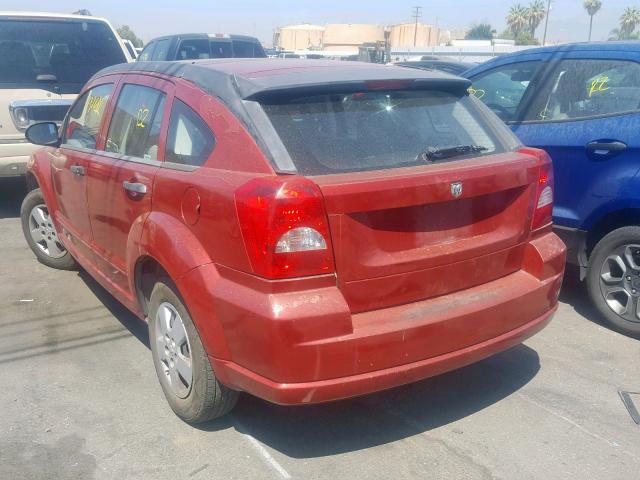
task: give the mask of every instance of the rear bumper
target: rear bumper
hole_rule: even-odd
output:
[[[439,356],[412,363],[352,376],[321,381],[301,383],[282,383],[274,382],[232,362],[211,358],[212,366],[217,375],[224,378],[225,382],[237,389],[249,392],[270,402],[286,405],[317,403],[346,398],[391,388],[405,384],[414,382],[460,368],[481,360],[519,344],[545,327],[549,322],[557,309],[557,305],[547,313],[511,331],[481,343]]]
[[[587,265],[586,248],[586,241],[588,232],[586,231],[573,228],[554,225],[554,233],[556,233],[565,244],[567,248],[567,263],[571,265],[586,267]]]
[[[515,345],[542,328],[550,319],[556,308],[564,270],[565,246],[555,234],[548,233],[525,244],[522,268],[509,275],[471,288],[408,304],[353,314],[332,277],[281,282],[266,282],[255,277],[209,264],[190,271],[179,281],[179,289],[185,298],[218,378],[229,387],[248,392],[276,403],[289,404],[323,402],[372,392],[419,380],[463,366]]]

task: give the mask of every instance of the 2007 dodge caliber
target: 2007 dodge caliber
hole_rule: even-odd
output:
[[[189,423],[203,422],[231,411],[241,390],[279,404],[315,403],[355,396],[412,382],[472,363],[517,344],[544,327],[555,311],[564,268],[565,247],[551,230],[553,179],[551,163],[544,151],[525,148],[468,90],[467,80],[440,73],[356,63],[294,60],[230,59],[189,62],[141,62],[105,68],[87,83],[59,131],[54,123],[38,123],[28,130],[29,140],[47,147],[35,153],[28,168],[29,193],[22,206],[22,223],[27,242],[41,263],[58,268],[83,267],[124,305],[148,322],[152,356],[163,391],[174,412]]]

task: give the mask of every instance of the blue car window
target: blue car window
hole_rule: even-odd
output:
[[[552,88],[545,102],[541,104],[541,109],[536,120],[546,122],[573,120],[637,111],[640,107],[640,64],[632,61],[572,59],[561,61],[554,71],[552,81]]]
[[[527,61],[500,66],[479,76],[474,79],[470,92],[482,101],[504,121],[513,121],[517,119],[518,108],[530,83],[537,71],[541,63],[540,61]]]

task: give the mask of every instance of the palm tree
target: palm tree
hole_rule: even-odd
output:
[[[510,8],[506,21],[512,33],[517,36],[523,31],[524,27],[528,24],[527,9],[520,4],[516,4]]]
[[[546,8],[544,4],[543,0],[533,0],[529,6],[525,9],[529,27],[531,35],[531,37],[535,37],[535,31],[538,27],[546,15]]]
[[[626,7],[623,13],[620,18],[620,33],[623,38],[621,39],[626,39],[631,38],[634,31],[636,27],[640,22],[640,10],[635,7]]]
[[[601,0],[584,0],[583,5],[587,12],[590,17],[589,34],[588,39],[589,43],[591,41],[592,33],[593,18],[596,13],[601,9],[602,5]]]

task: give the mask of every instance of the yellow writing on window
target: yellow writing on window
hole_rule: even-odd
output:
[[[145,123],[150,112],[148,108],[144,106],[142,106],[138,109],[136,117],[136,128],[144,128],[146,127]]]
[[[105,102],[105,97],[89,96],[87,107],[89,111],[93,112],[98,115],[101,115]]]
[[[467,91],[468,91],[468,93],[475,96],[479,99],[483,98],[484,97],[486,93],[485,90],[481,89],[476,89],[472,86],[470,86]]]
[[[609,89],[607,85],[609,80],[609,76],[603,75],[592,80],[589,90],[588,97],[592,97],[594,93],[603,92]]]
[[[539,118],[542,120],[546,120],[548,118],[549,114],[549,110],[546,106],[539,114]]]

